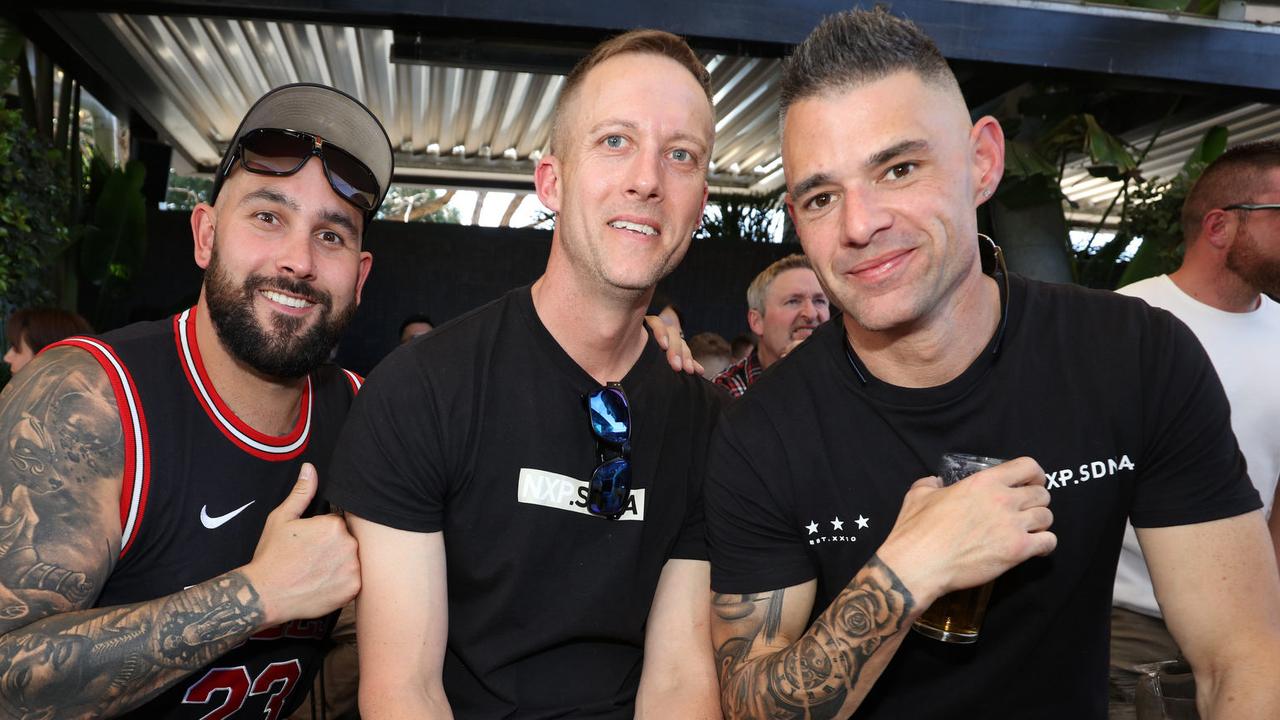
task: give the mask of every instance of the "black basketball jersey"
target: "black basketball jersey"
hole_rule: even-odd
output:
[[[219,396],[205,372],[195,335],[195,307],[168,320],[135,324],[96,338],[71,338],[62,342],[89,351],[107,372],[115,391],[127,447],[121,503],[122,552],[95,605],[104,607],[149,600],[175,593],[250,562],[268,514],[289,494],[302,462],[313,462],[323,483],[336,437],[362,378],[330,364],[308,375],[296,425],[286,437],[266,436],[240,421]],[[325,643],[337,613],[327,618],[293,622],[261,632],[124,717],[137,718],[284,718],[303,701],[323,658]]]

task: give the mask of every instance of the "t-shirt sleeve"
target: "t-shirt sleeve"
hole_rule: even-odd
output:
[[[356,397],[334,452],[331,474],[324,493],[329,502],[364,519],[398,529],[417,532],[442,531],[444,500],[447,491],[446,474],[442,470],[442,441],[431,386],[415,361],[410,347],[395,352],[371,374]]]
[[[704,400],[696,409],[693,425],[696,433],[694,440],[694,463],[689,476],[689,500],[684,520],[670,555],[671,559],[709,560],[706,545],[705,483],[710,438],[724,407],[730,400],[728,392],[718,386],[708,384],[702,388]]]
[[[801,527],[792,517],[791,482],[783,444],[761,407],[751,402],[749,393],[726,412],[717,427],[711,443],[706,493],[707,531],[713,592],[736,594],[765,592],[806,582],[817,577],[817,569],[804,542],[795,529]]]
[[[1230,424],[1230,407],[1218,376],[1200,342],[1186,325],[1164,310],[1151,310],[1151,334],[1143,349],[1143,365],[1152,371],[1143,379],[1144,449],[1130,517],[1134,527],[1159,527],[1198,523],[1234,516],[1262,507],[1261,499],[1247,476],[1244,460]]]

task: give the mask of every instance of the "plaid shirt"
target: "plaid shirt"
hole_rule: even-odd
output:
[[[731,365],[719,374],[713,378],[713,382],[728,389],[734,398],[742,396],[748,387],[756,381],[763,372],[763,368],[759,361],[756,350],[752,350],[747,357]]]

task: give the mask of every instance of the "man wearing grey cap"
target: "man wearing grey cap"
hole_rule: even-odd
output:
[[[248,111],[219,166],[210,200],[191,213],[195,260],[206,272],[197,305],[168,320],[137,324],[94,338],[72,338],[45,350],[0,398],[0,633],[0,717],[284,717],[305,698],[335,614],[360,589],[356,545],[339,517],[315,512],[315,487],[361,378],[324,361],[355,310],[373,259],[362,248],[363,234],[386,192],[393,168],[392,147],[379,121],[360,102],[332,88],[301,83],[271,90]]]

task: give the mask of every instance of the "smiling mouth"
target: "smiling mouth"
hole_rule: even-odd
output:
[[[310,308],[314,303],[305,299],[285,294],[277,291],[265,289],[261,291],[262,295],[273,302],[289,307],[300,309]]]
[[[659,233],[657,229],[649,225],[620,220],[616,220],[608,223],[610,227],[617,229],[625,230],[652,237],[657,236]]]
[[[856,266],[847,272],[847,274],[864,281],[877,281],[893,273],[906,263],[913,251],[909,249],[876,260],[869,263],[864,263]]]

